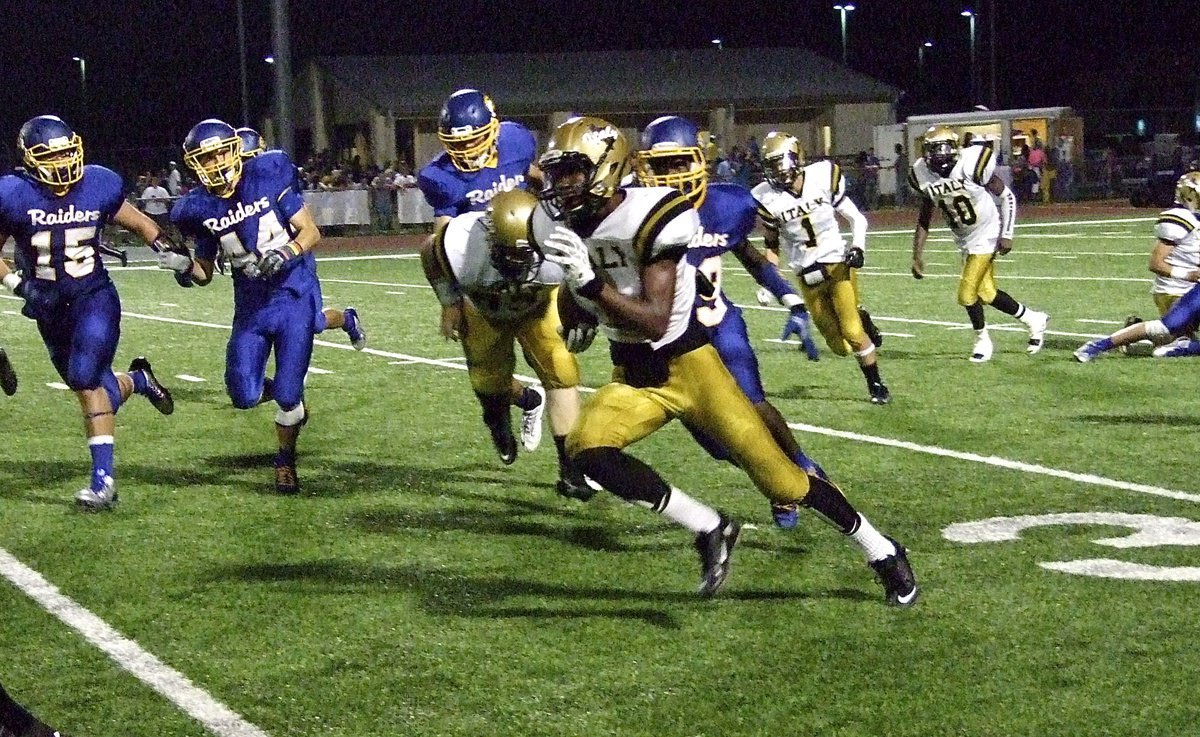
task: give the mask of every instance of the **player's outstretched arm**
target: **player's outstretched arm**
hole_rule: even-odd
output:
[[[455,341],[460,340],[465,331],[462,290],[441,253],[444,228],[439,228],[435,233],[426,239],[421,248],[421,260],[424,273],[442,307],[439,331],[445,339]]]
[[[1014,194],[999,176],[993,174],[986,186],[987,191],[992,195],[996,203],[1000,216],[1000,235],[997,245],[996,252],[1000,255],[1005,255],[1011,251],[1016,219],[1016,199]]]

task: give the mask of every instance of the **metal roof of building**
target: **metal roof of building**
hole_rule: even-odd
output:
[[[539,54],[503,53],[415,56],[364,56],[318,57],[314,61],[336,93],[360,97],[381,111],[391,111],[397,118],[421,118],[436,114],[451,91],[466,87],[482,89],[495,98],[501,116],[579,110],[598,113],[721,106],[732,102],[736,109],[773,109],[825,105],[833,103],[895,102],[901,91],[808,50],[795,48],[720,49],[712,47],[694,50],[616,51]],[[298,96],[307,97],[307,85],[297,83]]]

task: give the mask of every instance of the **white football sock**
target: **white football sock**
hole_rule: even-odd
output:
[[[893,543],[876,530],[863,514],[859,513],[859,525],[857,530],[849,535],[862,548],[869,562],[880,560],[889,556],[894,555],[897,551]]]
[[[709,532],[717,528],[720,524],[720,516],[714,509],[690,497],[682,491],[672,486],[666,505],[662,511],[662,515],[686,528],[694,533]]]

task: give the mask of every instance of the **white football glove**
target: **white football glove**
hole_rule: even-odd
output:
[[[574,327],[565,330],[560,326],[559,330],[562,335],[565,345],[570,353],[580,353],[586,351],[593,342],[598,332],[598,325],[586,323],[582,323]]]
[[[566,283],[574,292],[598,278],[592,266],[588,249],[580,236],[573,231],[562,226],[557,226],[541,247],[547,260],[557,264],[563,269]]]
[[[191,270],[192,266],[192,258],[174,251],[161,251],[157,254],[159,269],[170,270],[176,273],[183,273]]]
[[[765,287],[759,287],[756,294],[757,301],[762,306],[768,306],[776,304],[776,299],[769,289]]]

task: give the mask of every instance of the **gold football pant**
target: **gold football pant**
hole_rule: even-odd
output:
[[[812,320],[825,339],[828,346],[836,355],[845,356],[852,352],[851,342],[860,343],[867,340],[858,311],[859,300],[856,271],[843,263],[826,265],[828,276],[825,281],[815,287],[807,286],[801,278],[799,285]]]
[[[614,367],[613,382],[601,388],[583,408],[579,419],[567,440],[568,453],[573,456],[584,450],[604,447],[622,449],[653,433],[672,419],[679,418],[721,443],[764,495],[776,503],[790,503],[804,499],[809,489],[809,478],[784,454],[757,412],[731,376],[713,346],[706,344],[667,361],[668,377],[663,385],[637,389],[624,382],[624,369]]]
[[[467,325],[463,343],[471,386],[476,393],[488,395],[506,394],[510,391],[515,365],[514,341],[520,344],[526,361],[547,389],[561,389],[577,386],[580,379],[579,367],[575,355],[568,351],[558,331],[560,323],[556,307],[556,288],[543,312],[523,320],[510,323],[489,321],[469,300],[463,304]]]
[[[1154,293],[1153,298],[1155,305],[1159,312],[1160,317],[1165,316],[1170,309],[1181,297],[1178,295],[1174,295],[1158,293]]]
[[[964,307],[968,307],[979,301],[991,305],[997,294],[995,278],[994,254],[968,254],[965,260],[961,274],[957,294],[957,302]]]

